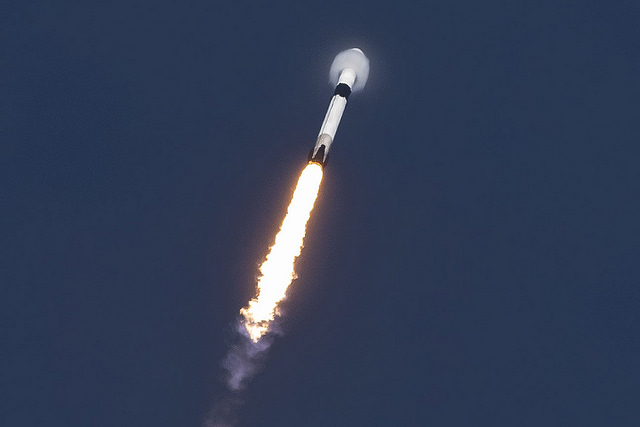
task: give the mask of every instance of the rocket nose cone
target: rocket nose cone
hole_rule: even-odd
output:
[[[361,90],[365,86],[369,72],[369,61],[360,48],[352,48],[339,53],[335,58],[330,69],[330,82],[335,85],[339,83],[339,77],[342,71],[349,68],[356,72],[356,78],[351,89],[355,91]]]

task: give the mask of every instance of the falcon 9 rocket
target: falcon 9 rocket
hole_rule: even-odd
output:
[[[360,90],[365,87],[369,72],[369,60],[359,48],[353,48],[339,53],[333,61],[330,71],[330,82],[336,86],[314,147],[309,154],[309,161],[316,163],[323,167],[327,164],[329,150],[334,139],[338,127],[346,106],[348,98],[351,93]]]

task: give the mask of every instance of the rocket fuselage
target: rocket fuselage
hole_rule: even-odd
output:
[[[309,155],[309,161],[317,163],[324,167],[327,162],[329,150],[334,139],[343,114],[346,107],[348,98],[351,93],[356,77],[356,73],[352,68],[347,68],[341,71],[338,83],[336,87],[318,135],[316,143]]]

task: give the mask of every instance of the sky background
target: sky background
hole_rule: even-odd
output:
[[[253,296],[258,268],[273,241],[332,94],[326,75],[334,55],[357,45],[371,58],[371,74],[365,90],[352,96],[336,138],[285,310],[284,335],[276,339],[263,369],[244,394],[238,426],[631,426],[640,423],[640,125],[640,8],[636,1],[482,1],[310,2],[119,1],[9,2],[0,13],[0,320],[1,341],[0,424],[7,426],[200,426],[214,400],[225,394],[220,363],[227,351],[238,310]]]

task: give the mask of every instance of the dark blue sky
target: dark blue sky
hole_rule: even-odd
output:
[[[224,391],[219,364],[226,353],[236,313],[253,295],[257,270],[278,228],[298,175],[313,144],[332,91],[326,78],[335,53],[359,45],[372,61],[367,89],[352,96],[334,146],[286,308],[285,335],[277,339],[262,371],[246,391],[239,426],[630,426],[640,421],[640,175],[638,167],[640,136],[640,9],[634,1],[459,2],[308,2],[120,1],[13,2],[0,13],[0,252],[2,363],[0,424],[8,426],[199,426],[212,404]]]

